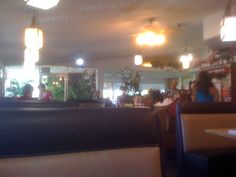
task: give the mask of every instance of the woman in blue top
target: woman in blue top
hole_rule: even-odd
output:
[[[201,71],[198,73],[198,77],[196,82],[194,86],[193,93],[193,101],[198,102],[213,102],[218,101],[218,92],[216,88],[212,82],[211,83],[211,79],[206,71]]]

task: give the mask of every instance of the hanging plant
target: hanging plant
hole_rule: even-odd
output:
[[[157,68],[161,70],[173,70],[171,71],[175,70],[179,70],[183,67],[181,67],[181,63],[174,57],[156,56],[157,57],[152,57],[148,59],[146,59],[144,60],[151,61],[152,67]]]

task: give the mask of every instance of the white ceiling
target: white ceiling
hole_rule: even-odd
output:
[[[147,24],[147,19],[151,17],[156,19],[152,25],[154,30],[164,29],[167,35],[167,42],[164,46],[142,50],[147,55],[177,55],[184,51],[186,39],[190,50],[200,56],[205,50],[206,46],[203,42],[202,31],[202,20],[207,16],[224,9],[227,0],[62,0],[57,7],[46,11],[34,9],[24,4],[24,0],[0,0],[0,61],[4,64],[19,64],[23,63],[23,56],[24,44],[23,40],[24,28],[30,25],[31,19],[35,10],[39,15],[39,23],[41,28],[44,32],[45,38],[44,47],[41,52],[41,63],[59,65],[63,64],[70,65],[74,65],[75,58],[81,55],[90,63],[99,62],[106,63],[106,60],[118,58],[131,58],[137,52],[137,47],[135,44],[135,36],[144,29]]]

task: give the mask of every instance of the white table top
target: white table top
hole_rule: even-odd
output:
[[[234,139],[236,140],[236,128],[232,128],[228,129],[205,129],[205,133],[212,135],[220,136],[223,137],[227,138]],[[230,129],[231,131],[234,130],[233,133],[229,133]]]

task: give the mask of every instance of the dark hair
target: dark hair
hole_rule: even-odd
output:
[[[46,89],[46,85],[42,83],[40,83],[38,87],[40,89],[41,88],[42,89]]]
[[[163,102],[164,101],[164,97],[161,93],[160,90],[152,90],[150,94],[150,95],[153,100],[154,101],[158,101]]]
[[[26,96],[30,94],[32,94],[33,90],[33,88],[30,84],[26,84],[23,88],[22,93],[22,95]]]
[[[196,90],[201,90],[205,92],[207,94],[209,94],[209,88],[214,86],[209,75],[206,71],[200,71],[198,74],[198,76],[196,84]]]

